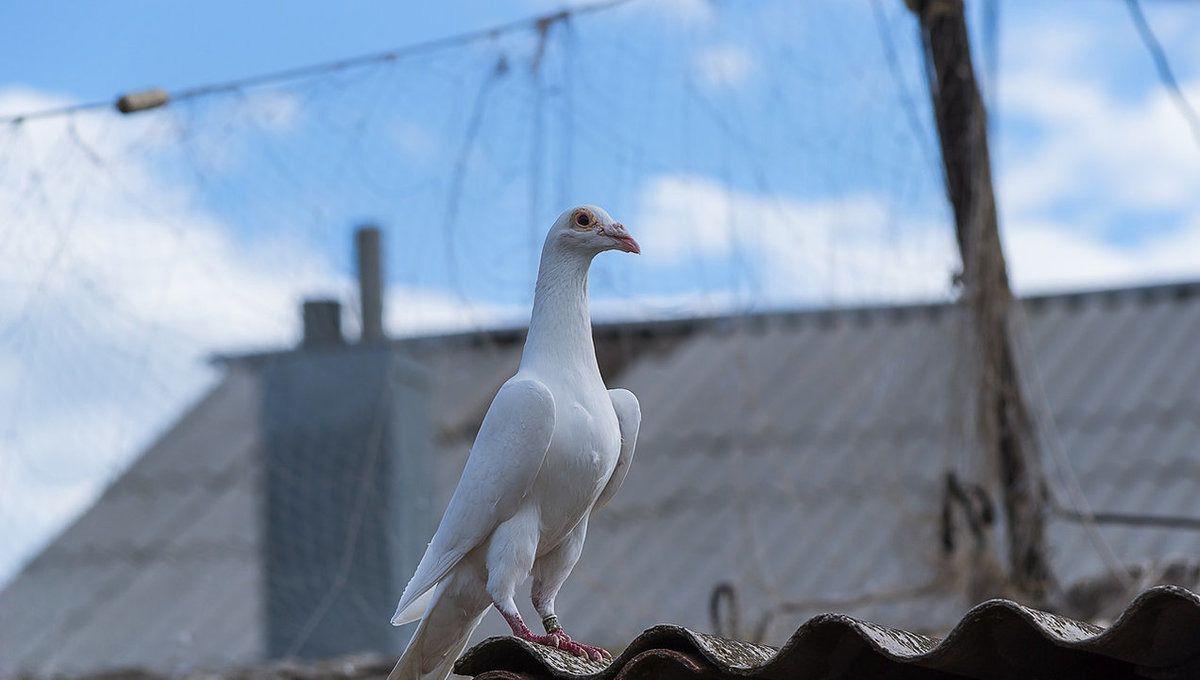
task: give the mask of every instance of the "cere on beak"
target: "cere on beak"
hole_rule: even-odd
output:
[[[640,254],[640,247],[621,223],[613,223],[611,226],[604,229],[603,233],[616,241],[617,245],[617,249],[627,253]]]

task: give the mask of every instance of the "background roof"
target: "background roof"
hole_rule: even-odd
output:
[[[969,453],[971,416],[961,314],[950,306],[910,306],[597,327],[598,346],[610,384],[636,392],[645,414],[634,470],[610,505],[592,518],[585,554],[559,597],[560,618],[573,635],[601,645],[619,646],[652,624],[671,623],[779,644],[808,616],[830,610],[909,630],[945,632],[971,604],[960,557],[969,536],[947,551],[940,532],[945,472],[976,482],[986,475]],[[231,362],[225,380],[112,486],[98,504],[31,563],[0,596],[0,641],[6,668],[70,669],[74,664],[189,666],[254,660],[261,652],[254,458],[258,445],[256,361]],[[1043,297],[1025,301],[1016,334],[1029,349],[1026,374],[1035,411],[1048,402],[1058,436],[1047,445],[1049,477],[1057,496],[1075,479],[1094,510],[1200,517],[1198,451],[1200,284]],[[439,450],[434,471],[440,503],[448,499],[489,398],[519,362],[520,331],[416,339],[399,343],[430,368]],[[1200,555],[1200,532],[1107,526],[1098,529],[1105,545],[1127,564]],[[1097,546],[1075,522],[1055,518],[1049,534],[1055,572],[1063,584],[1107,573]],[[1139,585],[1179,575],[1141,568]],[[476,636],[506,632],[490,616]],[[718,585],[722,593],[715,622],[710,607]],[[1064,482],[1062,462],[1074,472]]]
[[[0,594],[0,672],[26,668],[66,672],[103,667],[146,665],[165,667],[249,662],[260,658],[262,646],[257,468],[253,463],[258,444],[258,380],[252,372],[236,368],[107,489],[95,505],[36,557]]]
[[[666,622],[712,630],[710,605],[716,585],[728,583],[736,594],[737,637],[751,636],[771,611],[764,641],[778,644],[806,617],[830,610],[913,630],[944,633],[978,598],[999,594],[992,583],[971,584],[959,554],[946,554],[939,535],[945,472],[979,482],[987,478],[970,448],[973,425],[963,319],[954,307],[938,305],[772,314],[694,322],[684,340],[652,351],[637,342],[641,330],[633,326],[603,329],[629,341],[629,364],[608,382],[638,394],[644,415],[634,470],[612,503],[593,517],[583,557],[559,597],[560,618],[574,635],[600,644],[620,645],[645,628]],[[1064,505],[1069,499],[1064,485],[1078,482],[1093,511],[1199,517],[1200,499],[1190,492],[1200,480],[1200,390],[1200,356],[1191,350],[1200,334],[1200,285],[1189,284],[1040,297],[1026,301],[1016,332],[1026,351],[1026,382],[1046,440],[1048,479]],[[1049,545],[1059,584],[1110,577],[1099,550],[1110,549],[1126,565],[1176,563],[1200,555],[1200,532],[1144,527],[1100,527],[1100,547],[1077,522],[1059,518],[1049,524]],[[443,439],[445,499],[456,481],[474,429]],[[491,374],[487,395],[517,366],[515,346],[489,349],[501,371]],[[1117,594],[1090,613],[1103,617],[1117,614],[1136,590]],[[1150,568],[1132,574],[1142,587],[1172,576]],[[485,619],[484,631],[503,635],[503,623]],[[480,417],[484,403],[463,408]]]

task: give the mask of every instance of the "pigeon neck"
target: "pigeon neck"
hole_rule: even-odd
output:
[[[548,243],[543,250],[536,286],[531,320],[521,363],[522,369],[531,369],[539,373],[571,371],[577,372],[586,377],[599,376],[591,327],[587,293],[587,279],[592,255],[579,253]]]

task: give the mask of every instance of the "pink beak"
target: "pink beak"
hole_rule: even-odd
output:
[[[640,246],[629,234],[623,224],[614,222],[611,226],[602,228],[601,233],[614,239],[617,243],[617,248],[624,252],[636,254],[640,254]]]
[[[618,249],[624,252],[636,254],[640,254],[640,246],[632,237],[626,234],[627,235],[616,236],[612,237],[618,242]]]

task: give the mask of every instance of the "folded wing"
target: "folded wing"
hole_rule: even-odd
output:
[[[545,458],[554,429],[555,418],[554,399],[548,388],[539,381],[531,379],[512,379],[501,387],[486,414],[457,487],[433,538],[399,601],[392,623],[400,625],[420,618],[429,598],[422,598],[469,552],[488,538],[497,525],[513,515],[530,489]]]
[[[595,505],[597,509],[606,505],[620,488],[627,474],[634,455],[641,417],[640,406],[636,396],[626,389],[614,389],[608,391],[617,416],[621,439],[621,448],[617,464]]]

